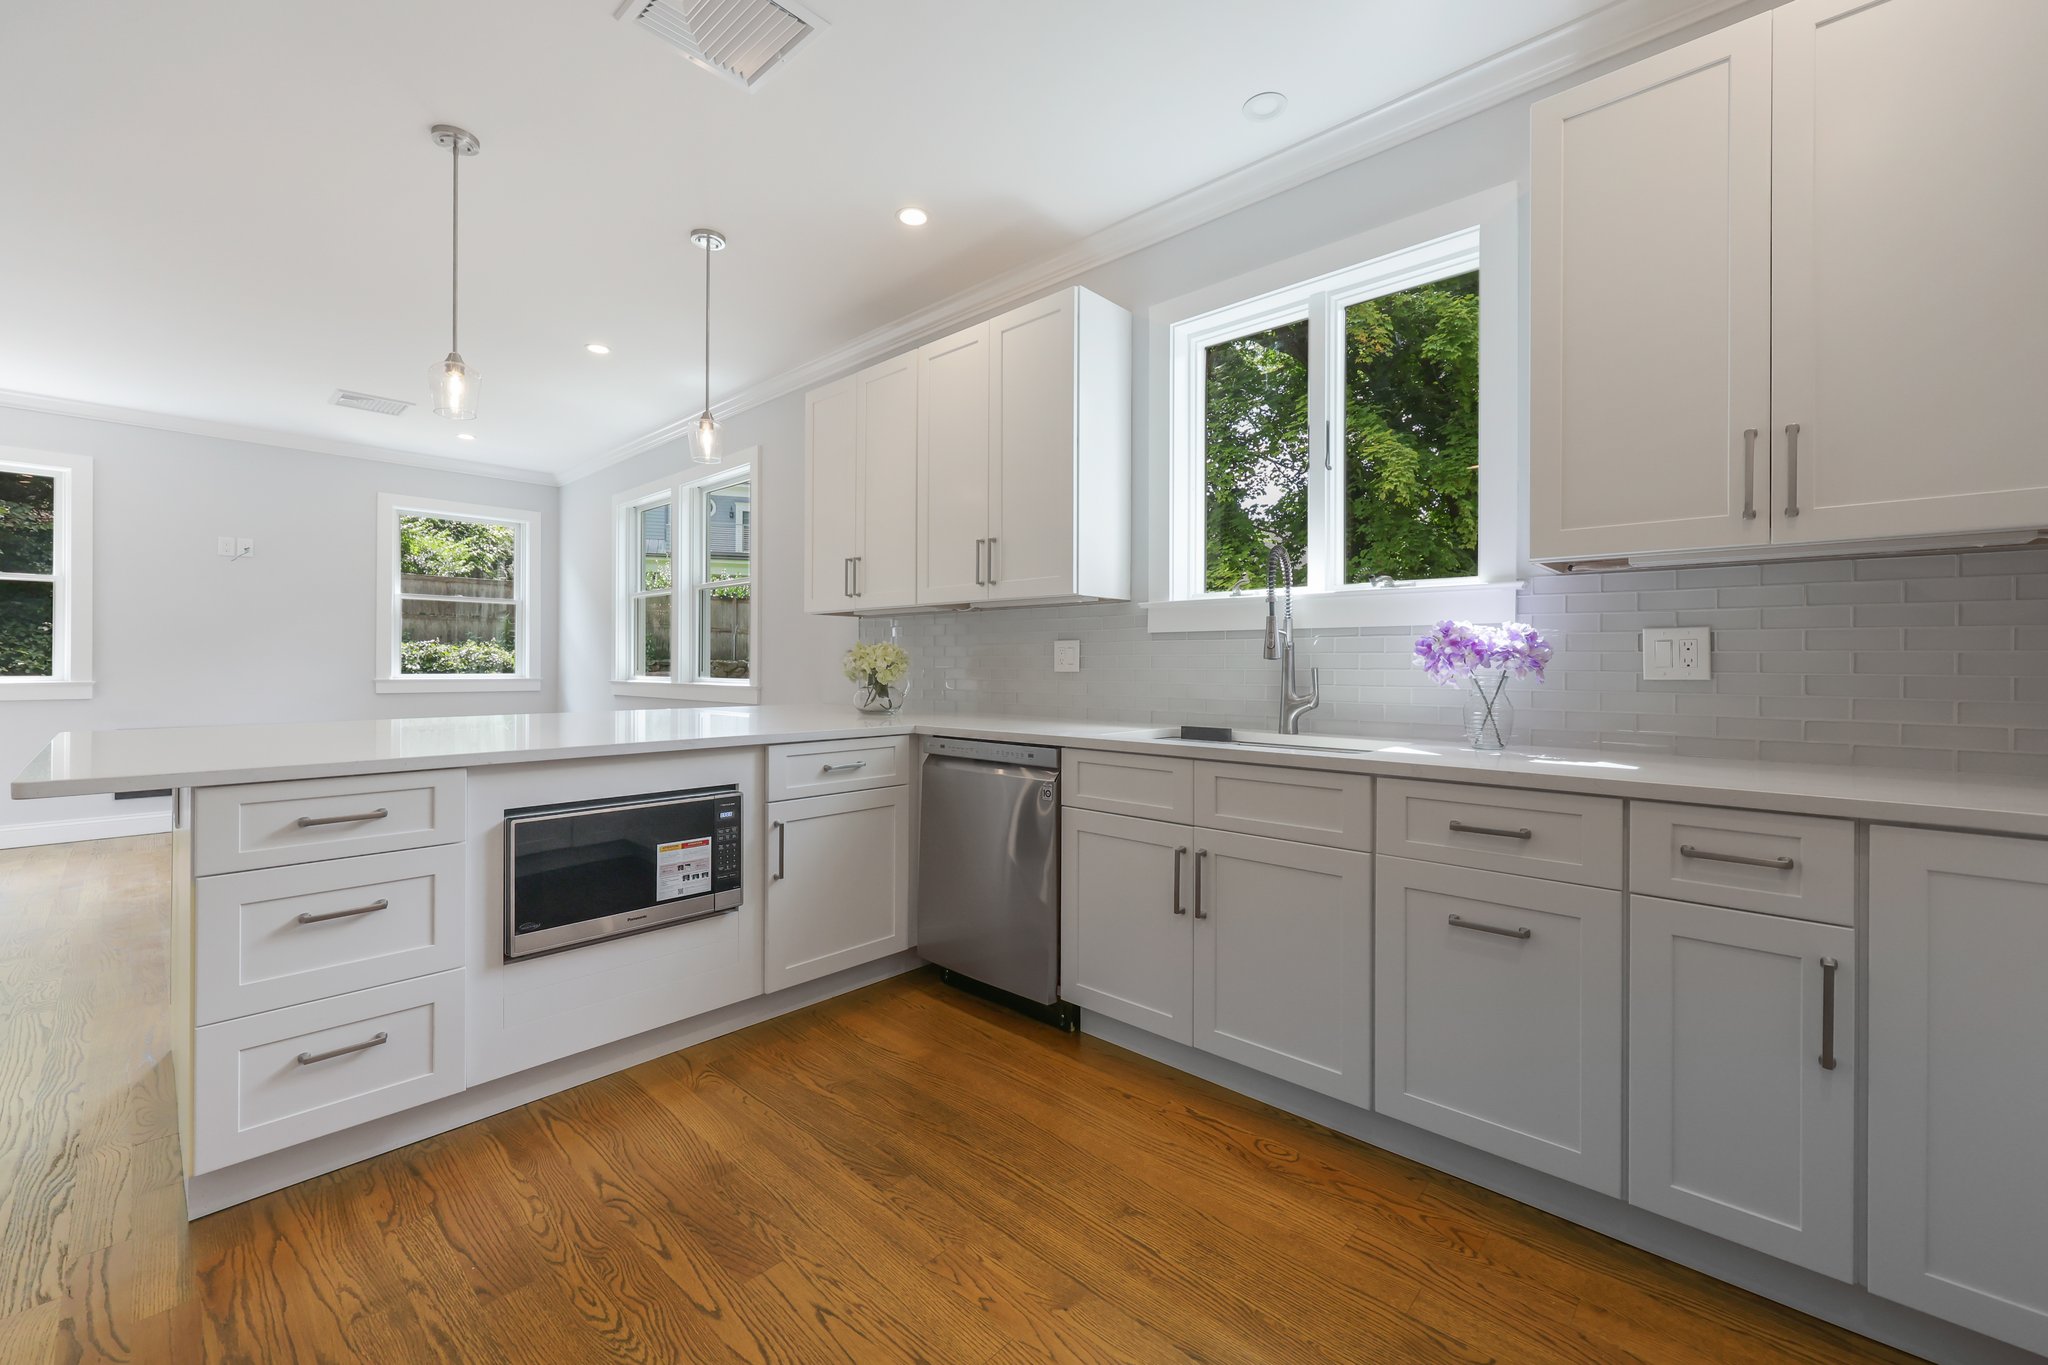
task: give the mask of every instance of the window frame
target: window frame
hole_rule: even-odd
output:
[[[1206,482],[1204,354],[1208,346],[1306,317],[1310,328],[1308,550],[1305,578],[1295,586],[1295,619],[1308,627],[1404,625],[1447,616],[1484,620],[1513,618],[1525,499],[1518,188],[1503,186],[1362,234],[1160,305],[1151,312],[1163,373],[1154,382],[1157,439],[1151,471],[1155,490],[1148,628],[1153,634],[1255,628],[1263,618],[1263,584],[1248,585],[1241,595],[1206,590],[1204,525]],[[1378,587],[1344,583],[1344,312],[1355,303],[1475,270],[1480,274],[1479,536],[1475,575]]]
[[[527,509],[486,506],[436,498],[378,494],[378,582],[373,687],[380,694],[452,692],[527,692],[540,690],[542,684],[533,674],[533,645],[540,627],[533,600],[536,513]],[[514,609],[516,671],[509,674],[403,674],[400,670],[400,634],[402,627],[399,521],[408,514],[509,526],[515,531],[513,597],[503,600]]]
[[[52,569],[50,574],[0,573],[0,581],[50,582],[52,586],[52,672],[49,676],[0,678],[0,701],[85,700],[94,696],[92,607],[93,523],[93,458],[17,447],[0,447],[0,470],[54,479]]]
[[[756,705],[760,699],[761,657],[760,604],[760,513],[762,502],[758,446],[732,452],[720,466],[700,472],[676,473],[615,494],[612,500],[614,656],[611,683],[614,696],[681,702]],[[713,679],[696,675],[698,641],[703,624],[698,601],[715,582],[701,576],[707,558],[703,522],[707,497],[740,481],[751,484],[744,535],[750,571],[743,581],[748,587],[749,678]],[[643,591],[640,518],[643,509],[666,502],[672,508],[670,605],[671,675],[667,680],[638,672],[637,601],[662,594]],[[678,667],[685,660],[692,666],[686,675]]]

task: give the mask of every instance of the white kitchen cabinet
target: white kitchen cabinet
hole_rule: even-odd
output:
[[[1061,913],[1061,997],[1069,1002],[1184,1044],[1193,1041],[1194,972],[1190,906],[1195,830],[1186,826],[1068,807],[1062,810]]]
[[[1624,906],[1621,892],[1381,855],[1376,858],[1374,980],[1375,1107],[1380,1113],[1610,1195],[1621,1195],[1623,1043]]]
[[[2043,964],[2048,962],[2048,842],[1879,826],[1870,836],[1867,1280],[1872,1292],[2036,1352],[2048,1353],[2048,1174],[2044,1174],[2044,1134],[2048,1134],[2048,991],[2043,988]]]
[[[765,897],[765,987],[770,992],[805,982],[906,949],[909,945],[910,807],[907,787],[899,786],[769,803],[768,881]]]
[[[1368,854],[1203,829],[1196,836],[1192,925],[1194,937],[1193,1043],[1202,1049],[1365,1108],[1371,1105],[1372,861]]]
[[[916,516],[919,367],[917,354],[911,353],[881,363],[806,395],[806,611],[824,613],[900,608],[915,603],[917,571]]]
[[[2048,51],[2048,6],[2036,0],[1796,0],[1774,11],[1773,474],[1774,540],[1808,542],[2048,527],[2048,462],[2041,455],[2036,392],[2048,362],[2048,179],[2038,172],[2048,128],[2048,83],[2041,79],[2041,56]]]
[[[1838,1279],[1853,1279],[1856,1151],[1855,934],[1850,928],[1634,895],[1629,909],[1629,1201],[1635,1205]]]
[[[1771,16],[1762,14],[1540,102],[1532,112],[1531,554],[1544,560],[1764,544],[1768,539],[1771,282]]]
[[[928,345],[919,352],[924,379],[919,412],[917,539],[920,566],[915,600],[924,603],[968,603],[987,599],[986,557],[990,498],[989,351],[987,326],[971,327]]]

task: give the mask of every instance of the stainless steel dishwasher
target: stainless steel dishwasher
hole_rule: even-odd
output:
[[[1059,749],[935,736],[925,739],[922,778],[918,896],[918,951],[943,969],[947,979],[1072,1030],[1077,1024],[1076,1010],[1059,1002]]]

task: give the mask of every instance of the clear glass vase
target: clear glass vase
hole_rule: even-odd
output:
[[[1486,670],[1472,675],[1467,684],[1465,718],[1465,738],[1472,748],[1483,751],[1498,751],[1507,748],[1513,737],[1514,707],[1504,691],[1508,676],[1504,670]]]
[[[882,715],[893,715],[901,709],[907,699],[909,685],[907,679],[892,686],[870,681],[856,685],[856,706],[862,713]]]

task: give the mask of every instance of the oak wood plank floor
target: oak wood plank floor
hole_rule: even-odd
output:
[[[58,1362],[758,1362],[1246,1362],[1905,1363],[1904,1356],[1618,1243],[1085,1037],[1063,1036],[913,974],[658,1060],[190,1224],[184,1220],[167,1026],[168,841],[147,838],[0,852],[0,1365]]]

